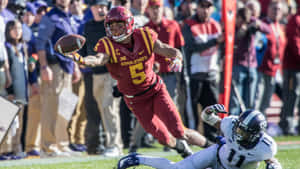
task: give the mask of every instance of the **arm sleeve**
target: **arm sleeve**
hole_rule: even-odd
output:
[[[260,31],[266,34],[269,34],[271,31],[271,29],[269,25],[262,21],[260,21],[259,30]]]
[[[36,47],[37,51],[41,50],[45,50],[46,48],[47,41],[48,41],[54,32],[55,28],[55,23],[52,22],[48,16],[43,16],[40,25],[39,23],[39,28],[38,35],[36,39]]]
[[[100,38],[102,39],[99,39],[94,48],[94,51],[97,53],[104,53],[108,54],[109,49],[107,48],[108,51],[105,51],[105,47],[103,41],[105,41],[104,38]]]
[[[158,38],[158,34],[152,29],[148,27],[145,27],[142,32],[143,35],[143,31],[144,31],[146,35],[144,36],[148,36],[150,43],[151,44],[147,44],[147,40],[146,40],[147,38],[146,37],[142,36],[145,38],[144,41],[146,42],[146,46],[150,45],[151,47],[151,52],[153,52],[154,46],[155,43]]]

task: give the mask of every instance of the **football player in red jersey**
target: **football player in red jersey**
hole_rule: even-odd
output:
[[[153,72],[154,57],[154,53],[170,58],[172,60],[171,67],[174,71],[180,71],[182,64],[182,55],[178,49],[173,48],[168,45],[163,43],[157,39],[157,34],[148,27],[144,28],[134,29],[134,22],[133,17],[129,10],[120,6],[111,9],[106,17],[105,24],[106,32],[107,36],[99,40],[94,49],[98,53],[94,56],[88,56],[84,58],[82,63],[89,66],[106,65],[112,77],[116,79],[118,83],[118,88],[123,95],[126,103],[137,118],[146,131],[152,134],[161,144],[166,145],[174,149],[184,157],[188,156],[192,153],[185,141],[191,144],[206,147],[210,144],[204,137],[194,130],[185,128],[182,122],[176,107],[168,93],[165,85],[159,76]]]

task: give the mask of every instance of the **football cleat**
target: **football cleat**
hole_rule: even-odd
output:
[[[118,163],[118,168],[116,169],[125,169],[130,167],[139,165],[139,163],[140,165],[139,160],[137,156],[139,154],[135,153],[132,153],[120,159]]]

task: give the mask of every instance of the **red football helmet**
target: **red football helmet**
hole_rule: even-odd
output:
[[[107,15],[105,19],[105,23],[104,23],[107,36],[113,40],[117,42],[120,42],[124,40],[133,33],[134,29],[134,20],[133,16],[130,11],[126,8],[121,6],[117,6],[117,7],[112,8]],[[110,23],[114,22],[116,21],[121,21],[125,22],[126,26],[126,33],[116,36],[113,35],[110,28]]]

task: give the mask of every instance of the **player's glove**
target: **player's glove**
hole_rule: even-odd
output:
[[[181,72],[182,70],[182,61],[179,57],[175,57],[177,58],[171,60],[170,67],[171,71],[174,72]]]
[[[282,167],[280,163],[275,159],[274,158],[272,162],[268,162],[266,166],[266,169],[282,169]]]
[[[216,105],[212,105],[207,107],[202,111],[201,116],[202,120],[207,123],[213,126],[220,120],[221,120],[219,116],[218,117],[217,113],[226,113],[226,111],[224,105],[220,104],[214,104]]]
[[[72,59],[76,62],[80,64],[84,64],[84,60],[83,57],[79,54],[75,52],[74,53],[68,54],[66,54],[66,56]]]
[[[268,163],[266,167],[266,169],[282,169],[281,165],[279,164],[272,163]]]

